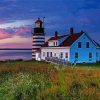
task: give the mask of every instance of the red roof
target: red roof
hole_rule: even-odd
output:
[[[47,41],[56,40],[57,40],[68,36],[69,35],[61,35],[63,36],[52,37]]]
[[[36,23],[41,22],[39,23],[43,23],[40,19],[39,17],[35,22]]]
[[[46,41],[44,45],[41,46],[44,47],[48,47],[48,41],[56,40],[69,36],[67,35],[60,35],[62,36],[52,37],[47,40],[47,43]]]
[[[72,35],[64,35],[56,37],[52,37],[49,39],[48,40],[42,47],[48,47],[48,41],[61,39],[61,38],[65,37],[67,38],[63,41],[62,42],[62,43],[57,46],[59,47],[63,47],[72,45],[83,33],[81,31],[80,33],[76,33]]]
[[[71,35],[67,38],[65,38],[67,39],[63,41],[59,46],[64,47],[65,46],[69,46],[73,44],[83,33],[81,32],[79,33],[78,33]]]

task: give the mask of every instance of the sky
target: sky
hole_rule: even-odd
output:
[[[79,32],[82,30],[85,32],[92,38],[97,42],[100,44],[100,0],[0,0],[0,48],[31,48],[32,46],[32,32],[34,27],[34,23],[37,18],[40,17],[42,20],[44,16],[45,18],[45,24],[44,22],[45,28],[46,38],[47,38],[53,35],[55,31],[58,31],[59,34],[68,34],[69,32],[70,27],[73,27],[75,32]]]

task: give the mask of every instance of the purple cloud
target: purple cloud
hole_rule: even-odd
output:
[[[0,28],[0,39],[3,39],[10,38],[14,36],[25,36],[25,35],[29,37],[31,36],[31,31],[30,27],[25,26],[27,27],[23,26],[25,27],[12,28],[4,29]]]

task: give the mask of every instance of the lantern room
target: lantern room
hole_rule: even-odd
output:
[[[35,22],[35,24],[34,33],[33,34],[37,35],[35,34],[40,33],[44,34],[44,25],[42,24],[44,24],[41,20],[39,17]]]
[[[42,28],[43,26],[43,22],[39,19],[41,18],[38,18],[35,23],[35,27],[38,28]]]

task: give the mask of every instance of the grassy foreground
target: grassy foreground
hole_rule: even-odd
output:
[[[59,65],[59,66],[54,64],[42,62],[28,61],[12,61],[8,62],[0,62],[0,100],[100,100],[100,63],[94,64],[81,64],[71,67],[67,67]]]

